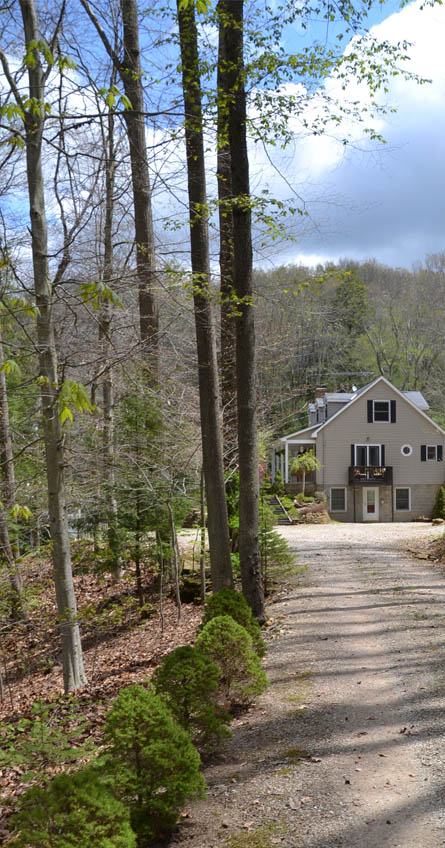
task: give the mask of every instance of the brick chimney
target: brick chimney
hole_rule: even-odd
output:
[[[319,398],[323,397],[326,391],[326,387],[324,386],[320,386],[315,389],[315,398]]]

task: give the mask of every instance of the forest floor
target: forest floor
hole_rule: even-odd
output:
[[[269,646],[266,668],[272,685],[249,712],[234,722],[232,740],[206,765],[207,798],[187,807],[172,843],[183,848],[273,848],[435,848],[445,845],[445,735],[443,721],[445,702],[445,565],[422,562],[428,557],[438,560],[441,546],[432,542],[443,530],[420,524],[332,525],[287,527],[282,531],[307,568],[295,588],[269,606],[270,617],[280,626]]]

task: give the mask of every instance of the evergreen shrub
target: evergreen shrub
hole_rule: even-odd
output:
[[[19,800],[19,810],[13,816],[11,822],[14,828],[21,832],[9,844],[15,848],[99,848],[134,848],[136,844],[136,836],[131,827],[129,813],[123,804],[113,796],[99,780],[93,769],[88,768],[75,773],[58,775],[52,780],[47,789],[35,786],[28,790]]]
[[[196,647],[214,661],[220,669],[220,692],[226,704],[233,706],[237,704],[247,704],[267,688],[268,683],[266,675],[260,664],[260,659],[253,649],[251,635],[229,615],[220,615],[210,620],[199,634],[196,640]]]
[[[432,518],[437,519],[435,518],[445,519],[445,487],[440,487],[437,493],[435,504],[433,509]]]
[[[216,700],[220,675],[218,666],[207,656],[201,653],[196,647],[182,646],[165,656],[155,672],[152,679],[156,692],[167,704],[179,724],[189,733],[197,747],[208,752],[220,741],[230,735],[227,726],[230,722],[230,715]]]
[[[260,625],[254,617],[252,611],[243,595],[235,590],[227,588],[223,588],[206,599],[203,618],[203,627],[216,616],[229,615],[240,625],[245,628],[251,637],[254,649],[259,656],[264,657],[266,650],[265,643],[261,635]]]
[[[107,761],[116,794],[129,807],[132,826],[142,845],[169,832],[175,824],[178,814],[186,800],[204,795],[205,782],[200,772],[200,757],[188,734],[177,722],[167,706],[151,687],[147,689],[140,685],[132,685],[121,690],[107,716],[104,736],[110,747]]]

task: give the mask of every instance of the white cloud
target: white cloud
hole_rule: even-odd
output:
[[[422,86],[396,75],[390,81],[386,102],[398,110],[374,118],[373,128],[385,137],[386,145],[371,142],[363,133],[364,126],[347,120],[341,125],[340,134],[350,142],[346,147],[331,135],[299,137],[276,161],[284,178],[279,178],[262,150],[256,150],[252,161],[254,174],[260,174],[260,181],[279,197],[290,197],[292,188],[298,196],[304,198],[314,226],[308,227],[297,248],[290,245],[282,250],[277,261],[300,261],[315,264],[319,261],[347,256],[362,258],[374,257],[385,263],[408,267],[428,253],[441,251],[444,246],[443,223],[445,216],[445,196],[443,156],[443,139],[445,132],[445,66],[443,60],[443,44],[445,40],[445,7],[439,6],[421,8],[421,0],[416,1],[372,28],[372,34],[380,40],[411,42],[407,67],[411,72],[431,79],[431,83]],[[344,94],[334,80],[326,83],[330,93],[343,97],[360,94],[361,102],[367,105],[370,97],[354,84]],[[308,104],[306,116],[314,115],[318,105],[316,97]],[[298,122],[292,119],[292,130],[300,131]]]

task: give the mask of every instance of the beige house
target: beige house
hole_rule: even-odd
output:
[[[275,443],[272,460],[272,480],[279,471],[290,490],[298,490],[298,480],[291,478],[292,458],[301,452],[312,448],[322,467],[308,476],[307,491],[324,490],[328,496],[330,515],[336,520],[348,522],[372,521],[377,522],[408,521],[423,515],[430,518],[438,489],[444,482],[444,465],[443,460],[445,433],[426,413],[429,407],[421,393],[416,391],[401,392],[384,377],[380,377],[367,385],[350,393],[330,393],[318,389],[314,403],[309,405],[309,427],[281,438]]]

